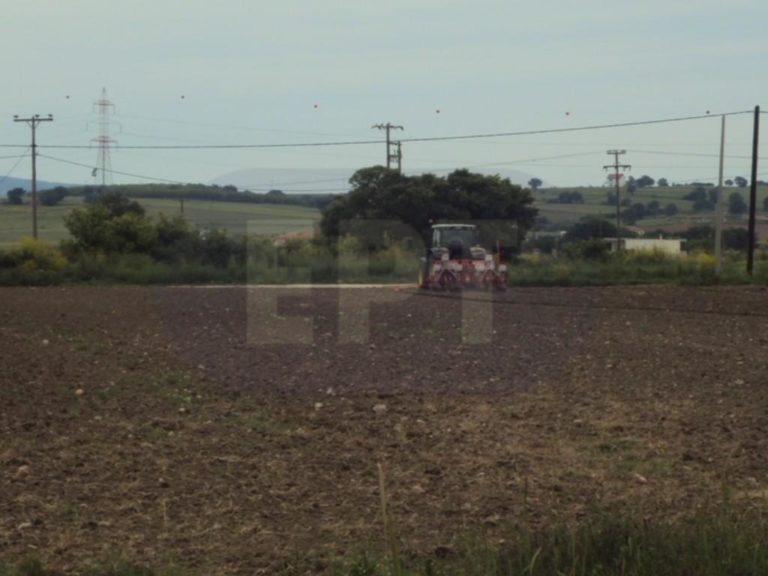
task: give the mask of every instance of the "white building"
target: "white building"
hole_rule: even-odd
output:
[[[642,238],[620,238],[621,249],[628,251],[656,251],[671,255],[681,255],[683,239]],[[607,240],[611,247],[612,252],[616,252],[617,238],[608,238]]]

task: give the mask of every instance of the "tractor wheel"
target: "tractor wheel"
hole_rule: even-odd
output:
[[[462,288],[461,284],[454,275],[449,275],[445,284],[446,290],[450,292],[460,292]]]

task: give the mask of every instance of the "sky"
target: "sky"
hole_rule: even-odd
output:
[[[2,24],[3,78],[0,104],[0,176],[29,177],[30,128],[12,118],[52,114],[55,120],[38,126],[38,178],[81,185],[100,181],[97,143],[100,127],[96,103],[105,88],[109,101],[110,169],[106,180],[116,183],[182,182],[231,183],[256,190],[345,191],[347,179],[357,168],[385,163],[384,133],[371,125],[389,123],[404,127],[391,133],[402,142],[404,173],[445,173],[460,168],[525,178],[535,176],[556,187],[604,184],[610,149],[626,149],[622,162],[632,165],[630,174],[667,178],[670,182],[717,181],[722,113],[768,110],[768,37],[765,33],[768,11],[764,0],[537,1],[493,0],[272,0],[128,0],[4,0]],[[749,175],[753,117],[744,113],[727,117],[725,178]],[[411,142],[407,139],[552,130],[686,117],[705,116],[695,120],[619,128],[457,140]],[[208,146],[282,145],[363,141],[371,144],[302,147],[204,148]],[[203,148],[141,149],[132,146],[199,146]],[[764,160],[760,177],[768,174]]]

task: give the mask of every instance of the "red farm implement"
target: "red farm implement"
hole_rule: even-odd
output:
[[[507,284],[506,265],[499,262],[500,250],[494,255],[481,247],[477,227],[470,224],[438,224],[432,226],[432,243],[427,255],[421,259],[419,274],[419,286],[423,289],[457,291],[466,288],[492,289],[500,291],[506,290]]]

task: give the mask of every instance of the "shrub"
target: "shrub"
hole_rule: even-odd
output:
[[[67,268],[67,261],[61,250],[53,244],[27,237],[23,237],[18,246],[4,253],[0,258],[0,267],[9,268],[20,268],[28,272],[40,271],[59,272]]]

